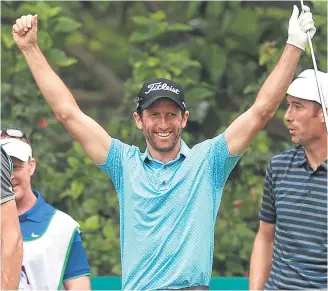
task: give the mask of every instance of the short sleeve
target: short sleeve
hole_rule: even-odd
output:
[[[106,158],[105,162],[102,164],[98,164],[97,166],[108,175],[111,179],[117,192],[120,193],[122,188],[123,182],[123,173],[125,165],[129,166],[127,162],[128,159],[136,148],[132,146],[125,144],[117,139],[113,138],[111,140],[111,145]]]
[[[225,132],[224,132],[211,140],[212,144],[210,154],[214,163],[213,167],[213,171],[214,181],[216,188],[222,188],[225,184],[231,172],[238,162],[242,155],[241,154],[237,155],[231,155],[228,148],[225,136]]]
[[[82,240],[79,231],[75,232],[75,233],[72,245],[65,270],[63,279],[64,281],[79,277],[86,276],[90,275],[90,269],[88,261],[86,252],[82,244]]]
[[[259,215],[259,219],[266,222],[271,223],[275,223],[276,221],[276,211],[274,193],[273,188],[272,175],[272,171],[271,164],[270,164],[267,169],[264,181],[263,196],[262,204],[261,207]]]

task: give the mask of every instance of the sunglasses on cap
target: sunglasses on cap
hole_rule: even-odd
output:
[[[4,135],[15,138],[24,138],[26,139],[28,143],[30,143],[29,140],[26,135],[21,129],[17,128],[5,128],[0,130],[0,136],[4,136]]]

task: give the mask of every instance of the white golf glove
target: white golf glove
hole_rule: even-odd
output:
[[[298,7],[294,5],[293,10],[291,17],[289,21],[288,36],[286,43],[290,44],[299,48],[305,51],[305,47],[308,41],[307,32],[309,31],[310,36],[312,40],[312,38],[316,31],[316,30],[310,9],[308,6],[304,6],[304,11],[298,17],[299,13]]]

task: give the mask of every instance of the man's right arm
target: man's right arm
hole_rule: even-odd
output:
[[[1,290],[17,290],[19,282],[20,274],[22,263],[23,250],[21,233],[19,225],[18,218],[17,210],[15,200],[11,200],[2,204],[1,205]]]
[[[12,162],[10,158],[1,146],[1,202],[1,268],[1,290],[13,290],[18,288],[19,279],[22,262],[23,249],[22,240],[16,205],[14,198],[13,186],[11,181],[12,169]]]
[[[268,281],[272,263],[273,246],[275,229],[275,224],[268,223],[260,220],[260,225],[259,230],[255,239],[252,253],[251,258],[250,266],[249,289],[252,290],[263,290],[265,283]]]
[[[15,42],[22,52],[30,68],[36,82],[45,99],[52,109],[58,121],[62,122],[74,139],[79,142],[83,149],[96,164],[100,164],[104,163],[111,143],[111,139],[107,132],[94,120],[82,112],[78,106],[72,94],[63,82],[50,66],[38,46],[36,41],[37,37],[37,16],[28,15],[17,19],[16,23],[13,27],[13,37]],[[27,28],[27,32],[23,30]]]
[[[259,230],[254,242],[253,251],[251,256],[249,284],[250,290],[263,290],[265,283],[268,281],[272,265],[273,248],[275,233],[276,213],[275,192],[274,188],[272,164],[270,163],[267,168],[264,181],[262,205],[259,215],[260,223]]]

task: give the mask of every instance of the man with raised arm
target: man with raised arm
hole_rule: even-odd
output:
[[[264,184],[262,205],[259,215],[260,222],[258,234],[255,238],[250,267],[250,290],[279,290],[316,289],[327,290],[327,149],[327,135],[321,103],[319,96],[314,70],[305,70],[292,82],[287,91],[287,102],[288,108],[285,115],[291,139],[296,146],[273,157],[267,169]],[[317,76],[321,84],[326,107],[328,104],[328,74],[318,71]]]
[[[128,145],[112,137],[96,122],[81,111],[71,93],[62,81],[51,68],[37,44],[37,15],[27,15],[17,19],[13,27],[13,37],[24,56],[43,95],[58,119],[78,142],[93,161],[110,176],[118,195],[120,210],[122,277],[123,290],[186,289],[208,289],[211,277],[214,242],[214,228],[224,185],[231,171],[257,134],[274,114],[284,96],[293,76],[298,62],[307,42],[307,30],[313,37],[315,29],[310,10],[307,6],[301,16],[295,5],[289,24],[287,44],[276,66],[261,88],[253,105],[233,122],[222,134],[189,148],[180,137],[181,130],[186,126],[189,114],[186,105],[182,88],[172,80],[161,79],[145,82],[137,96],[137,109],[133,116],[137,126],[144,134],[147,146],[146,150],[143,154],[137,147]]]

